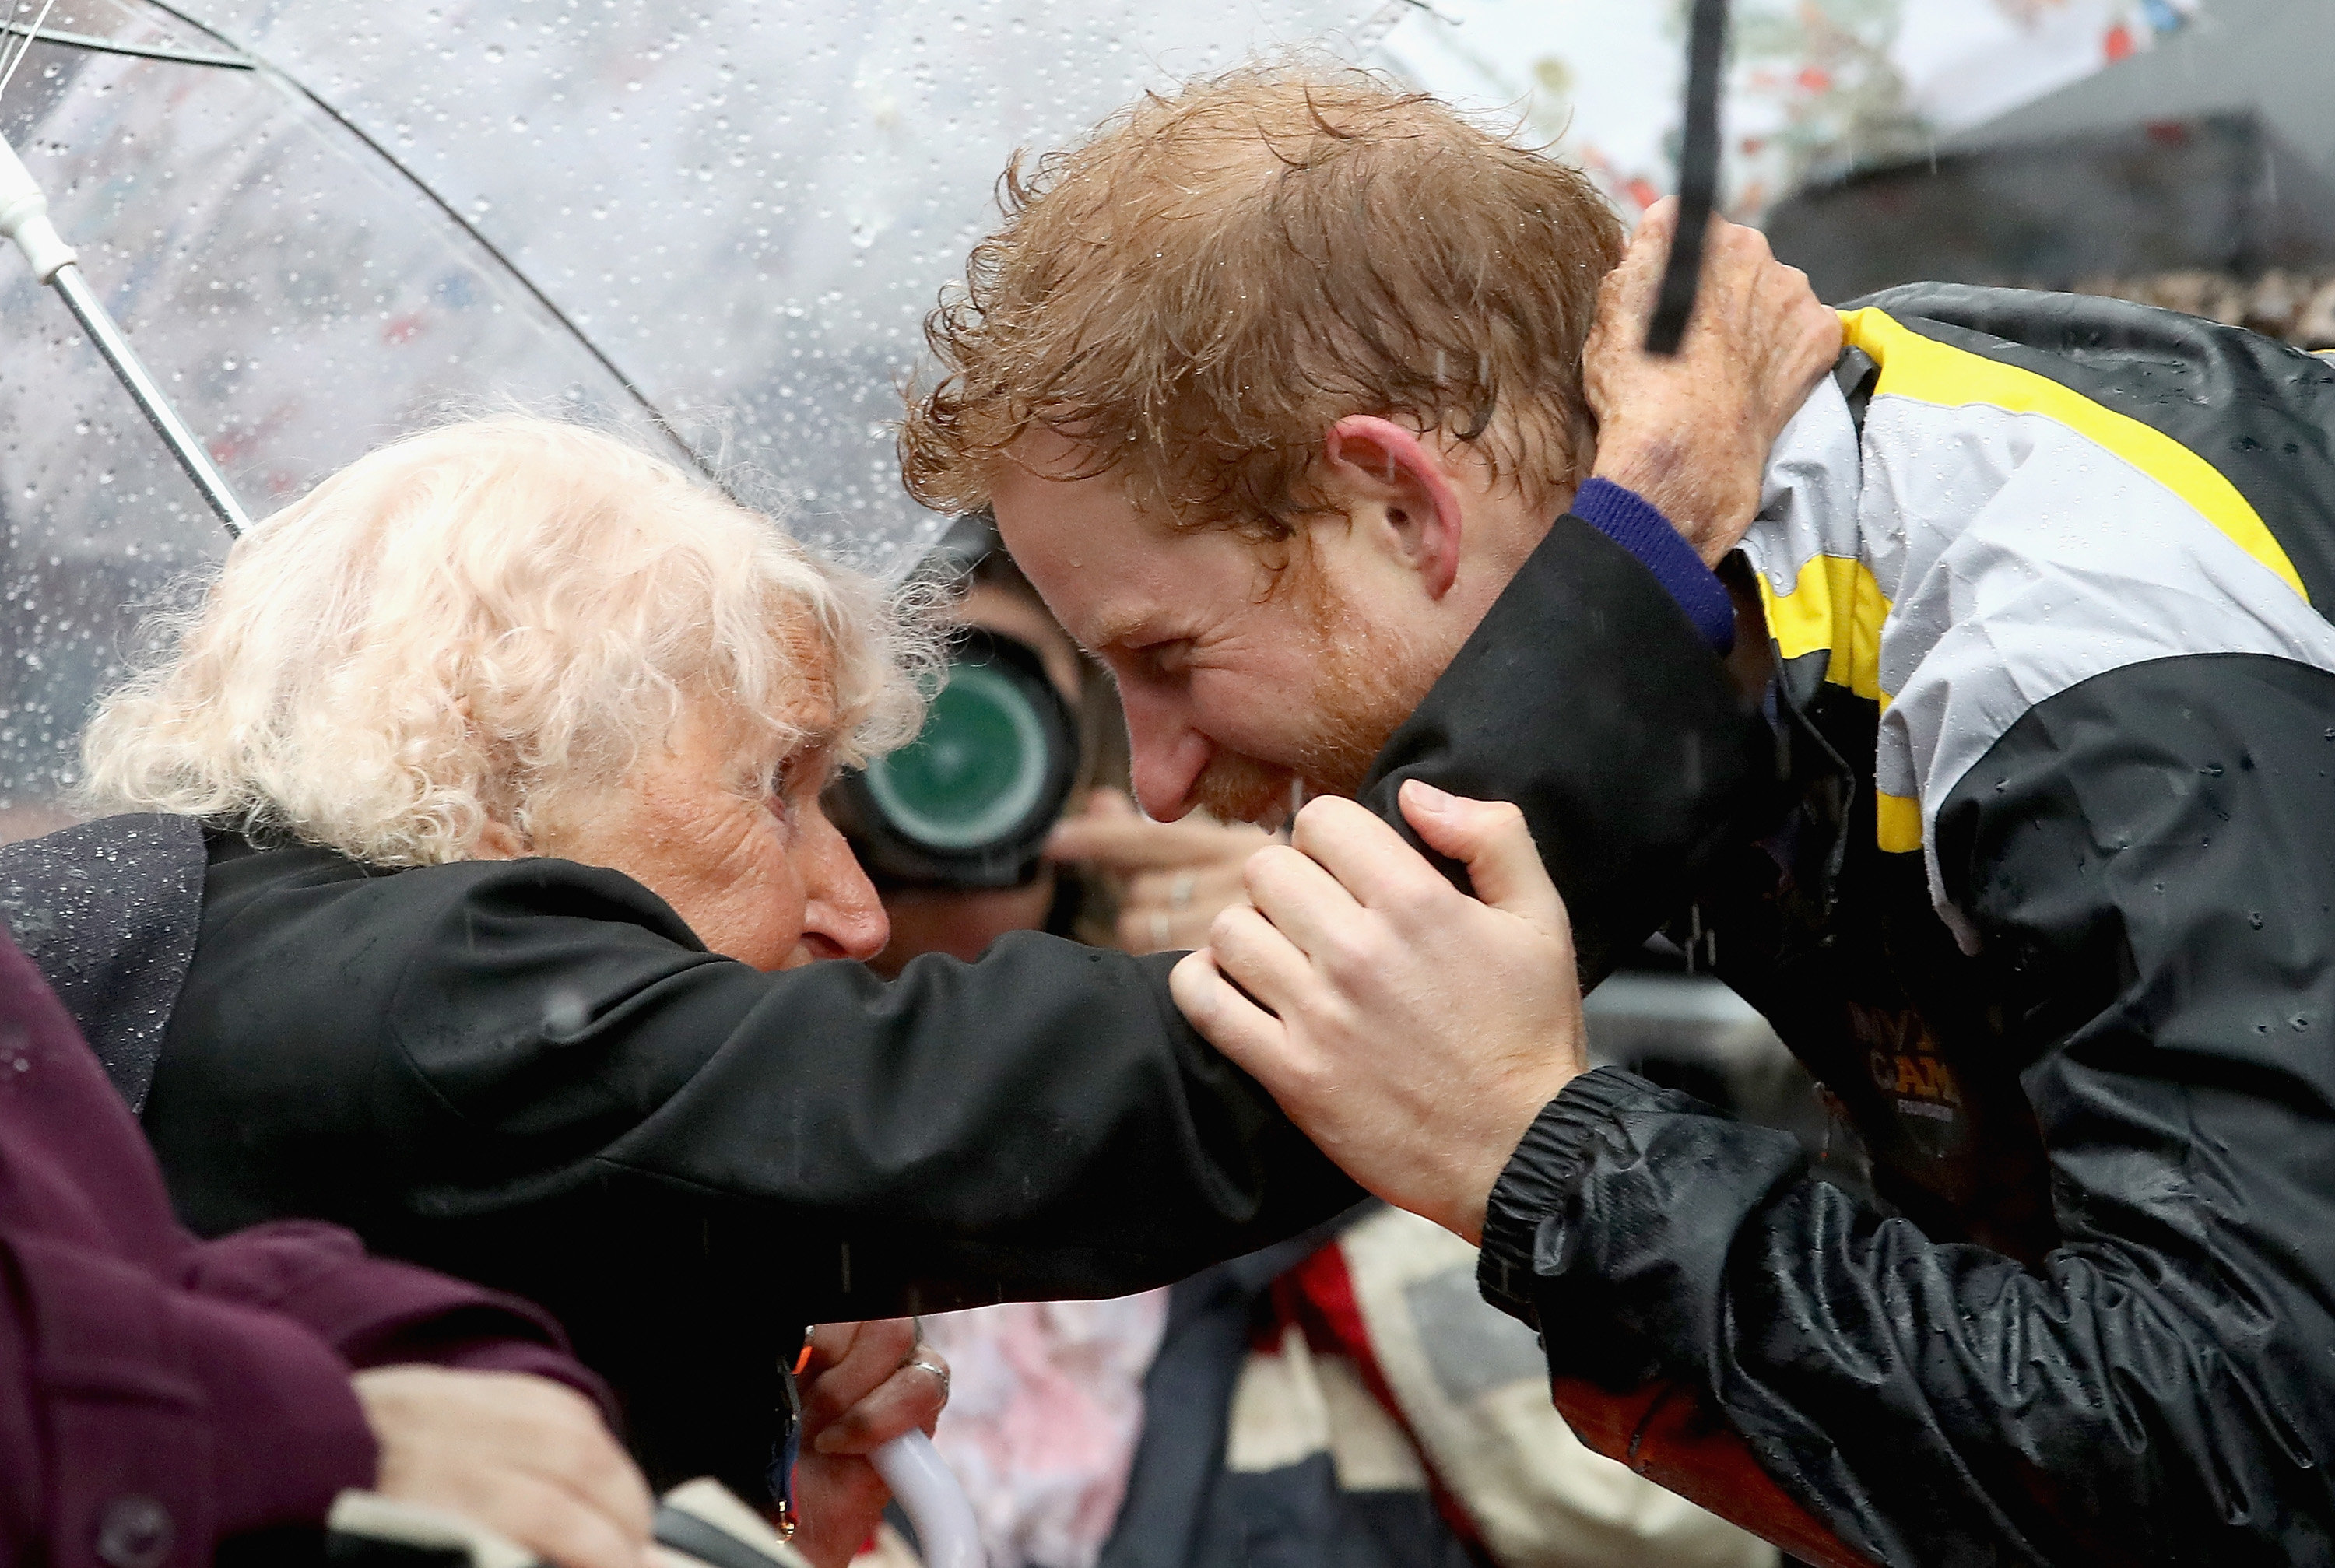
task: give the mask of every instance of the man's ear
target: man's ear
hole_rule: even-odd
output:
[[[1324,440],[1323,489],[1347,509],[1356,527],[1384,530],[1385,540],[1419,576],[1430,598],[1439,599],[1452,587],[1458,568],[1463,519],[1458,494],[1450,483],[1440,453],[1403,425],[1375,416],[1352,415],[1332,425]]]

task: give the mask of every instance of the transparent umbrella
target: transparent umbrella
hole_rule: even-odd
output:
[[[85,274],[253,514],[261,515],[380,440],[451,409],[563,408],[636,428],[758,504],[780,504],[809,542],[880,572],[910,559],[936,526],[899,493],[887,422],[920,346],[919,321],[988,220],[995,180],[1012,148],[1055,144],[1148,86],[1295,45],[1359,58],[1405,8],[1399,0],[445,0],[428,5],[328,0],[55,0],[0,105],[0,127],[40,181]],[[59,821],[78,729],[142,611],[226,545],[224,533],[65,312],[12,256],[0,256],[0,839]],[[40,7],[20,4],[6,24],[21,39]]]

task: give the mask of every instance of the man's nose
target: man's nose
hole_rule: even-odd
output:
[[[803,867],[807,898],[804,915],[804,935],[824,938],[842,956],[863,961],[872,958],[884,948],[889,937],[888,918],[876,890],[845,837],[815,804],[806,810],[801,823]]]
[[[1193,789],[1215,755],[1215,743],[1189,722],[1181,704],[1122,686],[1121,695],[1130,744],[1130,779],[1137,799],[1146,813],[1157,820],[1176,820],[1190,810]]]

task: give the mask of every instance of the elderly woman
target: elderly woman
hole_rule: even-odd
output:
[[[208,1233],[289,1214],[336,1219],[381,1249],[528,1296],[551,1308],[625,1402],[633,1443],[654,1479],[711,1470],[741,1489],[759,1487],[802,1325],[1003,1298],[1118,1293],[1164,1282],[1316,1223],[1357,1195],[1253,1085],[1196,1039],[1167,998],[1168,959],[1132,959],[1036,935],[1009,936],[974,964],[931,956],[886,983],[857,963],[885,944],[881,906],[819,801],[833,770],[911,733],[918,717],[913,651],[867,585],[810,558],[771,524],[608,435],[529,419],[441,428],[374,451],[248,534],[160,663],[105,702],[86,735],[87,791],[120,816],[54,835],[13,862],[18,908],[31,905],[81,985],[68,999],[136,1103],[186,1219]]]

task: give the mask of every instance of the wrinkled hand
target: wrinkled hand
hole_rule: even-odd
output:
[[[886,1441],[915,1428],[931,1433],[946,1401],[946,1384],[923,1367],[906,1364],[911,1357],[946,1365],[930,1346],[918,1344],[913,1319],[819,1325],[810,1334],[811,1357],[803,1378],[803,1446],[793,1481],[802,1523],[790,1544],[818,1568],[842,1568],[875,1529],[890,1492],[866,1457]]]
[[[1243,824],[1224,824],[1197,814],[1170,824],[1144,818],[1124,794],[1099,789],[1083,814],[1064,818],[1049,839],[1047,856],[1057,862],[1086,864],[1120,877],[1120,889],[1114,939],[1121,950],[1137,954],[1200,947],[1218,911],[1245,900],[1244,868],[1250,855],[1271,840],[1261,828]]]
[[[1633,489],[1662,512],[1711,566],[1737,545],[1756,514],[1766,462],[1778,433],[1841,352],[1842,330],[1837,315],[1817,299],[1803,272],[1776,261],[1762,233],[1714,217],[1710,220],[1695,308],[1676,356],[1647,355],[1642,341],[1678,219],[1675,198],[1649,208],[1620,266],[1604,279],[1583,365],[1586,394],[1600,424],[1594,474]]]
[[[461,1515],[564,1568],[643,1568],[648,1549],[653,1505],[648,1487],[590,1402],[566,1386],[534,1376],[404,1364],[357,1372],[351,1380],[380,1448],[375,1492]]]
[[[1247,863],[1247,905],[1220,914],[1208,949],[1192,953],[1172,973],[1173,996],[1197,1031],[1266,1087],[1294,1122],[1367,1190],[1478,1242],[1490,1190],[1540,1109],[1587,1063],[1569,922],[1516,807],[1459,799],[1411,780],[1400,793],[1405,817],[1430,847],[1467,864],[1481,900],[1462,895],[1383,822],[1352,801],[1325,797],[1298,814],[1292,845],[1265,847]]]

